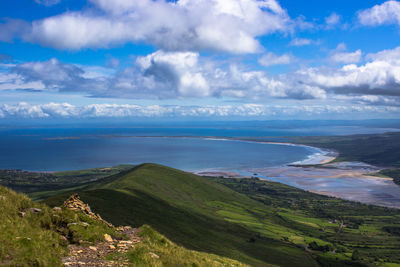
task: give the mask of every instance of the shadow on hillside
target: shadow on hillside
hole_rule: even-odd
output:
[[[302,250],[286,243],[266,238],[237,224],[228,222],[220,218],[201,215],[183,207],[172,206],[164,201],[137,190],[129,190],[129,193],[105,189],[78,192],[82,200],[90,205],[93,210],[98,213],[105,219],[116,225],[130,225],[136,227],[148,224],[174,242],[187,248],[216,254],[240,260],[254,266],[265,266],[265,262],[286,266],[308,266],[313,265],[313,260]],[[65,194],[45,200],[50,205],[59,205],[69,196]]]

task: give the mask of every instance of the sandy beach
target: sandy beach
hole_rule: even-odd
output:
[[[336,159],[337,153],[327,150],[320,149],[319,152],[314,154],[302,161],[293,163],[285,166],[281,166],[243,170],[238,171],[234,170],[225,171],[223,170],[209,170],[201,172],[196,172],[197,175],[232,178],[247,177],[256,177],[270,181],[279,182],[318,194],[355,201],[363,203],[395,208],[400,208],[400,187],[393,183],[393,178],[375,176],[382,168],[359,162],[339,162],[329,163]],[[296,145],[298,144],[276,142],[276,144]]]

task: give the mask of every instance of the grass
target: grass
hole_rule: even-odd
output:
[[[81,213],[63,209],[60,211],[55,211],[43,204],[34,202],[25,195],[17,193],[0,185],[0,266],[61,266],[61,257],[66,254],[68,243],[92,243],[103,239],[105,233],[115,236],[115,231],[103,223],[96,221]],[[38,208],[37,212],[31,211]]]
[[[400,248],[400,226],[399,219],[400,211],[398,210],[368,205],[317,195],[287,186],[282,184],[255,179],[228,179],[214,178],[212,179],[271,207],[275,207],[276,213],[282,220],[279,226],[291,229],[277,234],[300,246],[307,246],[314,251],[314,255],[320,264],[324,266],[357,265],[380,265],[384,263],[400,263],[398,252]],[[351,259],[352,254],[356,249],[361,256],[357,262]],[[344,227],[339,227],[343,223]]]
[[[33,199],[38,200],[58,193],[64,189],[68,188],[68,189],[72,188],[81,189],[86,187],[90,184],[96,182],[125,170],[131,169],[134,165],[120,165],[115,167],[105,168],[98,168],[83,170],[56,172],[52,173],[44,172],[31,172],[19,170],[0,170],[0,185],[2,185],[12,189],[18,192],[28,193]]]
[[[212,266],[221,267],[225,266],[238,267],[242,267],[249,266],[239,262],[212,254],[204,253],[186,249],[173,243],[165,237],[154,230],[149,225],[145,225],[140,228],[139,235],[143,240],[138,244],[125,255],[122,255],[128,262],[137,266],[152,266],[156,267],[169,266],[188,266],[205,267]],[[108,258],[114,259],[122,256],[119,254],[115,254]]]
[[[88,184],[84,187],[64,188],[62,192],[45,200],[50,206],[59,206],[72,192],[79,191],[82,200],[88,203],[95,212],[116,225],[130,225],[136,227],[148,225],[172,243],[164,251],[161,246],[156,252],[149,251],[154,244],[138,250],[133,255],[125,257],[132,262],[142,259],[145,264],[148,260],[156,265],[171,261],[179,254],[175,247],[234,259],[252,266],[313,266],[317,263],[323,266],[348,266],[391,265],[400,264],[400,257],[398,253],[400,246],[400,210],[361,204],[314,194],[281,184],[259,180],[255,178],[247,179],[206,178],[155,164],[143,164]],[[67,236],[69,242],[93,242],[102,237],[102,233],[108,230],[94,225],[90,228],[84,227],[82,223],[72,224],[62,222],[74,220],[78,222],[87,220],[63,210],[61,218],[56,220],[52,216],[49,224],[41,230],[57,229],[56,234]],[[164,255],[172,254],[158,259],[150,257],[148,252]],[[197,253],[195,264],[202,264],[196,259],[204,257]],[[59,244],[57,248],[63,251],[63,246]],[[49,245],[54,243],[48,236]],[[31,205],[41,205],[30,201]],[[29,251],[26,255],[35,254]]]
[[[291,243],[282,239],[279,234],[267,235],[263,233],[274,227],[279,231],[284,232],[290,228],[281,227],[274,220],[278,222],[282,220],[273,214],[265,205],[213,181],[191,174],[155,164],[144,164],[131,171],[112,177],[94,185],[91,189],[79,192],[82,199],[107,220],[116,224],[139,226],[147,224],[174,242],[189,249],[201,251],[235,259],[253,266],[267,266],[271,264],[286,266],[290,266],[296,263],[299,266],[309,266],[314,264],[314,260],[302,249]],[[52,197],[45,201],[51,205],[58,205],[60,200],[65,199],[65,194],[58,197]]]
[[[104,234],[108,234],[117,239],[124,239],[123,235],[102,222],[91,218],[81,212],[64,209],[56,211],[43,204],[34,202],[25,195],[0,186],[0,266],[62,266],[61,258],[67,255],[67,245],[72,244],[79,244],[85,246],[94,245],[98,242],[104,241]],[[126,253],[115,253],[108,256],[118,262],[122,259],[135,266],[232,266],[243,267],[247,265],[234,260],[216,255],[190,250],[175,244],[157,232],[149,226],[145,225],[139,229],[139,234],[142,240]],[[38,212],[31,212],[33,208]],[[21,216],[23,211],[25,215]]]
[[[80,192],[81,198],[106,219],[117,224],[126,224],[136,226],[147,224],[177,244],[192,249],[235,259],[253,266],[266,266],[270,264],[285,266],[314,266],[316,261],[327,266],[368,265],[386,263],[400,263],[400,257],[397,253],[400,247],[400,240],[397,232],[399,225],[400,211],[392,209],[356,203],[314,194],[281,184],[254,179],[206,178],[155,164],[143,164],[130,171],[105,179],[86,190]],[[64,196],[56,196],[45,201],[56,206]],[[352,254],[356,249],[360,256],[357,260],[352,260]],[[312,251],[307,254],[305,247]]]

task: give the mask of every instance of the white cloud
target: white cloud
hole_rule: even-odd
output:
[[[342,63],[347,63],[345,64],[352,63],[357,63],[361,61],[362,55],[362,51],[359,49],[353,52],[336,52],[330,56],[330,58],[333,62]]]
[[[335,13],[332,13],[331,15],[325,18],[326,28],[330,29],[334,27],[340,23],[341,17],[341,16]]]
[[[276,0],[237,0],[233,1],[217,0],[180,0],[173,2],[146,0],[134,1],[116,0],[118,1],[91,0],[98,10],[94,11],[69,12],[56,16],[33,22],[31,34],[25,35],[25,39],[60,49],[68,49],[77,50],[85,48],[99,48],[130,42],[134,43],[143,41],[158,46],[164,50],[181,51],[209,49],[234,53],[253,53],[261,50],[261,46],[256,37],[276,32],[287,32],[290,27],[290,19],[285,10],[280,6]]]
[[[301,38],[296,38],[294,39],[290,42],[291,47],[292,46],[304,46],[313,44],[313,41],[311,39]]]
[[[264,71],[250,71],[244,66],[230,62],[220,62],[204,57],[195,52],[172,52],[158,51],[146,56],[138,56],[132,66],[117,71],[107,68],[74,65],[62,63],[55,59],[42,62],[30,62],[13,65],[0,72],[0,90],[30,90],[68,92],[80,95],[85,94],[89,96],[98,97],[140,99],[183,99],[206,98],[233,98],[262,101],[267,101],[271,99],[327,99],[340,95],[355,95],[400,96],[400,47],[390,50],[385,50],[375,54],[366,55],[367,62],[359,65],[348,63],[360,61],[361,51],[347,52],[345,44],[339,44],[330,59],[346,65],[339,67],[331,67],[301,68],[294,72],[277,75],[270,75]],[[283,64],[289,61],[284,55],[267,54],[264,64]]]
[[[393,50],[388,50],[375,54],[371,54],[366,57],[371,60],[363,65],[350,64],[344,66],[339,69],[313,68],[304,69],[297,71],[298,79],[307,84],[316,86],[338,94],[378,95],[387,96],[400,96],[400,47]]]
[[[269,52],[261,57],[258,61],[261,65],[265,66],[280,65],[284,65],[289,64],[293,62],[293,56],[289,54],[276,55],[276,54]]]
[[[20,103],[16,105],[14,105],[4,104],[2,108],[1,107],[2,113],[6,116],[15,117],[36,118],[40,118],[49,117],[50,115],[44,112],[43,111],[40,105],[31,105],[27,103],[23,102]]]
[[[39,82],[44,85],[42,89],[53,91],[67,91],[82,90],[84,87],[89,85],[88,80],[83,77],[84,71],[75,65],[68,64],[64,64],[54,58],[50,60],[41,62],[29,62],[20,64],[13,68],[12,67],[11,73],[16,75],[17,79],[21,81],[26,85]],[[28,86],[27,89],[31,89]]]
[[[31,104],[22,102],[14,105],[6,104],[0,106],[0,118],[4,119],[23,118],[42,118],[46,119],[75,118],[120,118],[139,117],[143,118],[184,117],[200,117],[204,118],[211,117],[215,118],[244,117],[269,118],[287,116],[307,116],[358,113],[362,114],[366,112],[381,113],[387,113],[400,112],[400,107],[371,106],[365,105],[365,102],[359,105],[309,105],[293,106],[271,105],[251,104],[231,105],[183,106],[162,106],[158,105],[146,106],[124,104],[120,105],[114,104],[93,104],[82,106],[77,106],[65,103]]]
[[[391,62],[394,64],[398,63],[400,60],[400,45],[398,48],[392,49],[384,50],[377,53],[371,53],[366,56],[367,59],[373,61],[380,61]]]
[[[400,98],[398,97],[392,97],[394,96],[388,97],[376,95],[364,95],[362,96],[357,97],[352,97],[352,99],[350,100],[363,104],[374,105],[393,106],[400,106]]]
[[[386,24],[396,24],[400,26],[400,2],[392,0],[391,1],[387,1],[379,5],[376,5],[373,7],[359,12],[358,15],[359,22],[363,25],[370,26],[376,26]]]
[[[61,0],[35,0],[36,3],[39,4],[47,6],[50,6],[55,5],[61,2]]]
[[[253,99],[278,98],[293,98],[297,99],[326,98],[324,91],[316,87],[299,83],[288,78],[273,77],[262,71],[249,71],[237,64],[218,63],[207,58],[200,58],[199,54],[194,52],[170,52],[158,51],[146,56],[139,56],[133,65],[117,72],[106,68],[66,64],[54,59],[42,62],[30,62],[19,64],[11,68],[9,72],[0,72],[0,89],[9,90],[16,89],[57,91],[62,92],[72,92],[78,94],[88,94],[95,97],[127,98],[140,99],[167,99],[182,98],[229,97]],[[275,58],[275,63],[284,63],[286,58]]]

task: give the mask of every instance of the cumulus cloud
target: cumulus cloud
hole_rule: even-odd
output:
[[[84,71],[75,65],[69,64],[65,64],[54,58],[50,60],[41,62],[29,62],[20,64],[12,68],[11,73],[15,75],[14,78],[27,86],[34,83],[39,84],[39,87],[33,88],[26,87],[29,89],[36,89],[52,91],[76,91],[78,92],[90,88],[91,80],[83,78]]]
[[[326,97],[325,92],[319,88],[295,81],[287,77],[273,77],[262,71],[249,71],[237,64],[220,63],[206,58],[201,58],[197,52],[170,52],[158,51],[146,56],[139,56],[133,65],[116,72],[107,73],[105,68],[86,67],[62,63],[56,59],[40,62],[28,62],[15,65],[7,72],[0,72],[0,89],[7,90],[21,89],[43,91],[73,92],[79,94],[86,94],[90,96],[99,97],[144,99],[157,99],[222,97],[245,98],[250,99],[283,98],[305,99]]]
[[[288,54],[277,55],[273,53],[269,52],[261,57],[258,61],[261,65],[268,67],[268,66],[277,65],[284,65],[292,63],[293,61],[294,60],[292,55]]]
[[[237,0],[233,1],[215,0],[179,0],[174,2],[146,0],[134,1],[118,0],[114,1],[98,0],[90,0],[94,6],[94,10],[74,12],[69,12],[33,22],[31,33],[26,35],[24,39],[59,49],[66,49],[77,50],[85,48],[99,48],[130,42],[146,42],[168,51],[193,51],[208,49],[233,53],[253,53],[261,50],[261,46],[256,37],[277,32],[287,32],[291,26],[290,19],[286,11],[280,6],[276,0]]]
[[[297,115],[308,116],[330,114],[340,114],[372,112],[381,113],[391,113],[400,111],[400,107],[369,106],[365,105],[314,105],[292,106],[249,104],[213,106],[214,105],[200,106],[168,106],[152,105],[152,106],[105,104],[93,104],[82,106],[77,106],[66,103],[31,104],[23,102],[14,105],[6,104],[0,106],[0,118],[4,119],[21,118],[42,118],[46,119],[75,118],[116,118],[139,117],[143,118],[184,117],[200,117],[204,118],[211,117],[215,118],[222,117],[257,117],[268,118]]]
[[[366,56],[367,59],[371,61],[381,61],[390,62],[393,64],[395,64],[399,62],[400,58],[400,46],[398,47],[393,49],[389,49],[381,51],[377,53],[371,53]]]
[[[358,19],[360,24],[368,26],[376,26],[386,24],[396,24],[400,26],[400,2],[398,1],[391,0],[383,3],[379,5],[375,5],[374,7],[364,10],[360,11],[358,14]]]
[[[390,50],[386,50],[366,56],[366,62],[362,64],[354,64],[361,59],[362,51],[346,52],[345,44],[340,44],[331,56],[331,60],[344,64],[340,67],[303,67],[296,71],[285,74],[271,75],[264,71],[252,71],[239,64],[226,62],[220,62],[200,56],[198,52],[173,52],[157,51],[146,56],[138,56],[133,65],[116,71],[108,68],[81,66],[63,63],[55,59],[42,62],[30,62],[18,64],[0,72],[0,90],[27,90],[69,92],[95,97],[142,99],[222,98],[232,98],[262,101],[274,98],[299,99],[327,99],[337,95],[358,96],[367,95],[386,96],[400,96],[400,47]],[[284,64],[290,61],[284,55],[265,54],[262,62],[266,65],[275,64]]]
[[[395,49],[383,51],[376,54],[370,54],[366,57],[370,60],[363,65],[349,64],[337,69],[315,68],[308,68],[297,71],[298,79],[302,80],[304,83],[316,86],[323,89],[339,94],[377,95],[388,96],[400,96],[400,47]]]
[[[352,63],[357,63],[361,61],[362,55],[362,51],[359,49],[353,52],[337,52],[333,53],[330,57],[331,61],[339,63],[347,63],[345,64]]]

